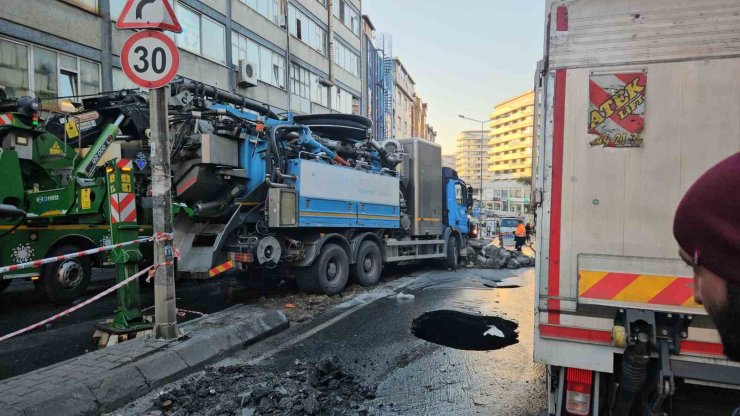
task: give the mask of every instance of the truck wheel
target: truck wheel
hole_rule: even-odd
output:
[[[0,293],[1,293],[10,285],[12,281],[11,279],[5,280],[0,279]]]
[[[323,247],[319,256],[310,267],[299,271],[296,279],[300,289],[312,293],[322,293],[331,296],[341,293],[345,286],[348,280],[349,268],[349,261],[346,253],[339,245],[333,244],[328,244]]]
[[[87,287],[91,278],[91,263],[89,257],[80,257],[49,264],[42,266],[40,277],[40,289],[43,295],[53,303],[61,305],[70,303],[81,295]],[[73,245],[66,245],[54,248],[47,257],[51,257],[76,252],[82,249]]]
[[[357,261],[351,269],[352,278],[363,286],[372,286],[377,284],[380,279],[382,268],[382,258],[380,250],[376,243],[369,241],[364,241],[360,246],[357,256]]]
[[[448,241],[447,246],[447,256],[444,263],[445,267],[452,270],[456,270],[458,268],[459,260],[459,250],[456,238],[453,236],[451,236]]]

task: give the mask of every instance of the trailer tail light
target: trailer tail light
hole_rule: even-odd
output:
[[[572,368],[568,368],[566,375],[566,407],[567,414],[572,415],[585,416],[591,414],[590,409],[592,392],[593,372],[586,370]]]

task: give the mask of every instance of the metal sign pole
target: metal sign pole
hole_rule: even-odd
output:
[[[168,86],[149,90],[150,116],[150,129],[153,212],[153,232],[155,236],[165,234],[170,236],[173,230],[172,223],[172,208],[170,170],[170,149],[168,136],[167,101]],[[154,336],[159,339],[172,339],[178,336],[176,317],[176,304],[174,270],[174,252],[172,239],[156,239],[154,245],[154,264],[159,266],[156,270],[154,285],[155,315]]]

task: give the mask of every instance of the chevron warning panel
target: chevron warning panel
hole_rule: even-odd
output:
[[[579,274],[579,298],[663,305],[691,307],[700,307],[693,299],[693,278],[680,276],[669,276],[581,270]]]

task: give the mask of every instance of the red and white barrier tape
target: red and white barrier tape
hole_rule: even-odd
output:
[[[0,342],[11,338],[18,335],[40,327],[59,318],[69,314],[86,306],[127,284],[143,275],[151,270],[155,270],[156,266],[150,266],[133,275],[87,300],[84,301],[79,304],[56,314],[44,320],[0,337]]]
[[[207,314],[201,312],[184,309],[178,308],[177,311],[178,316],[182,317],[186,315],[187,314],[194,314],[200,316],[206,316]]]
[[[177,315],[181,317],[186,315],[187,314],[194,314],[200,316],[207,316],[208,314],[196,311],[189,310],[180,308],[177,308]],[[150,306],[141,310],[142,314],[145,311],[150,310],[155,308],[155,306]]]
[[[28,268],[36,268],[46,264],[52,263],[84,256],[91,255],[135,244],[151,241],[166,241],[172,239],[172,234],[158,233],[154,236],[136,239],[128,242],[119,243],[115,244],[63,255],[26,262],[13,265],[5,266],[0,267],[0,274]]]

